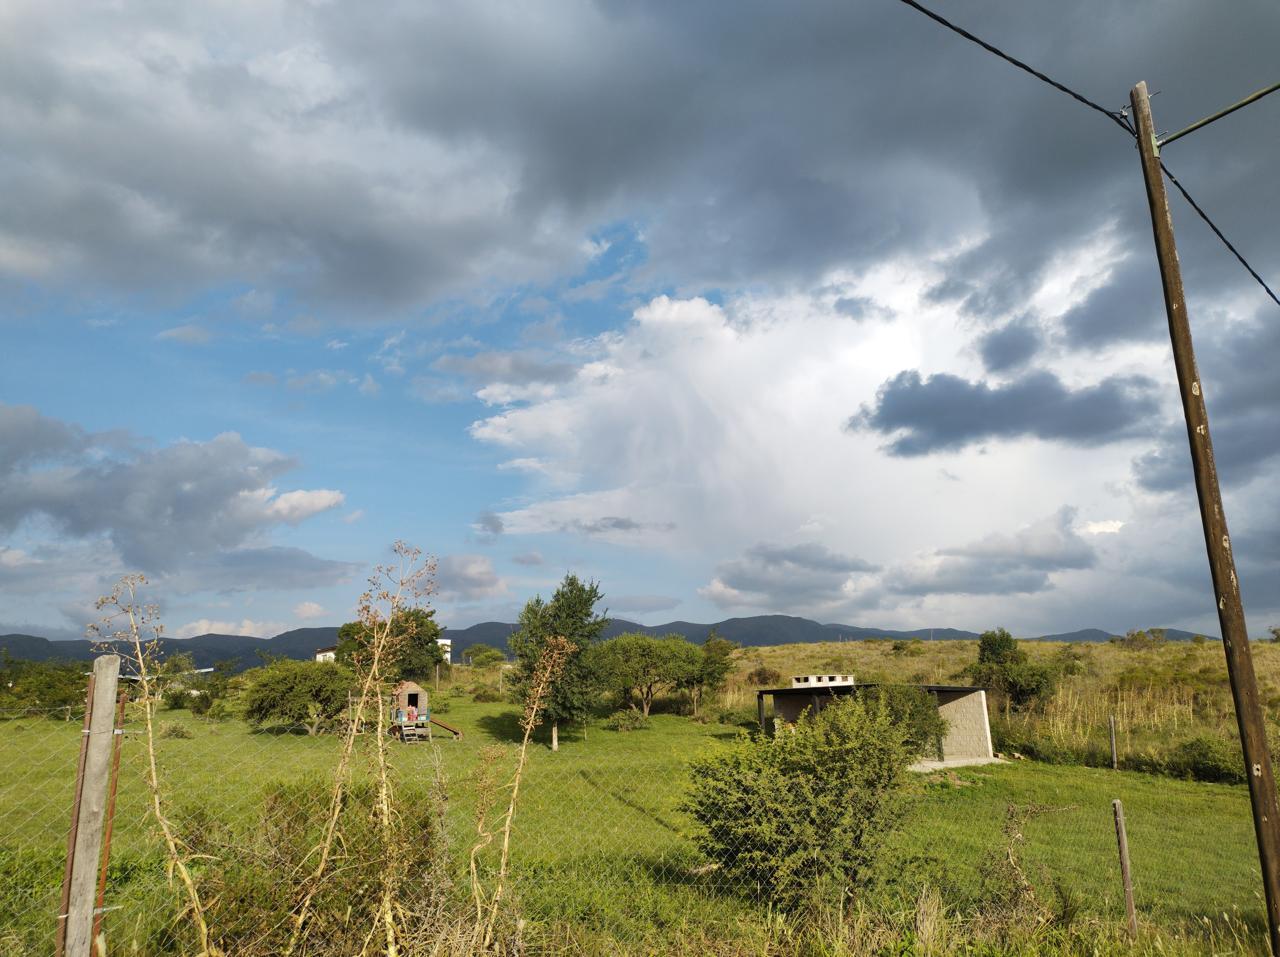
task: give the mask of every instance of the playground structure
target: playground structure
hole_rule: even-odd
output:
[[[392,722],[388,730],[393,736],[406,743],[416,743],[424,739],[432,741],[432,726],[438,727],[452,735],[455,740],[461,740],[462,731],[442,722],[432,716],[428,692],[415,682],[402,680],[392,691]]]

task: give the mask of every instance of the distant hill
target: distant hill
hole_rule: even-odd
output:
[[[611,619],[605,630],[606,638],[633,631],[655,635],[678,634],[699,644],[711,630],[746,647],[863,639],[873,637],[932,640],[975,640],[977,633],[950,628],[928,628],[906,631],[841,624],[824,624],[795,616],[765,615],[727,619],[713,624],[676,621],[650,627],[619,618]],[[310,658],[318,648],[337,644],[337,627],[314,627],[291,630],[270,638],[216,634],[206,634],[184,639],[161,639],[161,650],[163,654],[191,653],[198,668],[211,667],[223,661],[231,661],[237,671],[253,667],[271,655],[297,659]],[[25,634],[0,635],[0,648],[14,658],[39,661],[54,660],[88,661],[94,656],[95,644],[88,641],[56,641]],[[483,643],[503,650],[516,625],[502,622],[484,622],[460,629],[448,629],[445,634],[453,640],[454,661],[469,647]],[[1109,641],[1111,633],[1095,628],[1044,636],[1034,639],[1075,642]],[[1190,640],[1194,633],[1168,628],[1166,638],[1172,641]]]

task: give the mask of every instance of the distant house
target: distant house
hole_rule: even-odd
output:
[[[318,662],[336,662],[336,656],[337,646],[324,647],[326,648],[317,649],[314,655],[314,660]]]
[[[452,638],[438,637],[437,642],[443,654],[443,661],[446,663],[451,663]]]
[[[948,729],[942,743],[942,759],[944,763],[965,764],[979,764],[995,760],[991,738],[985,690],[976,686],[920,685],[936,702],[940,714],[947,723]],[[757,692],[758,718],[762,729],[767,729],[765,695],[772,698],[775,725],[796,722],[806,710],[816,713],[839,698],[851,695],[861,688],[871,688],[877,685],[856,683],[851,675],[804,675],[793,677],[789,688],[763,689]]]

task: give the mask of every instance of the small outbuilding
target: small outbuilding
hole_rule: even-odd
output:
[[[995,760],[991,737],[985,690],[979,687],[943,685],[918,685],[920,689],[934,698],[941,716],[947,723],[947,732],[942,743],[942,764],[979,764]],[[789,688],[762,689],[757,692],[757,709],[761,729],[767,730],[765,697],[772,698],[775,723],[794,723],[807,711],[817,712],[841,697],[852,695],[860,689],[876,687],[873,683],[858,684],[851,675],[805,675],[794,677]],[[921,762],[928,766],[937,762]]]
[[[417,721],[417,715],[429,713],[427,693],[421,686],[412,681],[405,680],[398,683],[394,688],[392,693],[393,705],[393,719],[398,723],[404,723],[410,720],[408,715],[414,715],[413,721]]]
[[[317,649],[314,654],[314,660],[317,662],[336,662],[337,645]]]

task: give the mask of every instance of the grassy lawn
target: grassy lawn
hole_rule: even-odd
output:
[[[945,883],[950,900],[962,908],[981,899],[983,864],[1011,843],[1005,825],[1009,805],[1038,807],[1014,840],[1028,875],[1050,902],[1055,879],[1084,912],[1115,918],[1122,911],[1110,800],[1124,800],[1139,911],[1152,924],[1175,925],[1229,911],[1252,923],[1262,919],[1248,801],[1245,788],[1178,781],[1138,774],[1016,762],[914,779],[907,823],[893,841],[895,868],[921,867]],[[714,874],[703,873],[688,837],[688,821],[679,810],[688,757],[740,733],[733,725],[701,724],[674,715],[656,715],[647,729],[624,734],[599,727],[562,729],[559,755],[540,745],[532,755],[516,820],[514,854],[519,900],[531,920],[570,920],[632,940],[684,927],[733,929],[756,910],[735,895],[717,892]],[[56,909],[79,735],[77,723],[25,719],[0,724],[0,882],[0,951],[7,938],[39,954]],[[172,711],[158,721],[188,729],[191,738],[165,737],[160,742],[160,763],[177,822],[193,834],[218,827],[246,835],[257,818],[264,787],[274,781],[310,780],[317,816],[327,799],[325,777],[334,766],[338,742],[331,736],[255,733],[239,722],[211,723]],[[394,746],[395,775],[403,793],[417,801],[437,772],[447,781],[447,818],[455,854],[462,860],[474,839],[474,780],[486,748],[518,742],[518,715],[512,706],[453,698],[442,719],[465,732],[460,742],[441,732],[435,745]],[[167,899],[155,827],[148,818],[142,743],[136,721],[126,739],[108,903],[123,906],[109,918],[115,933],[132,927],[141,938],[162,936]]]

